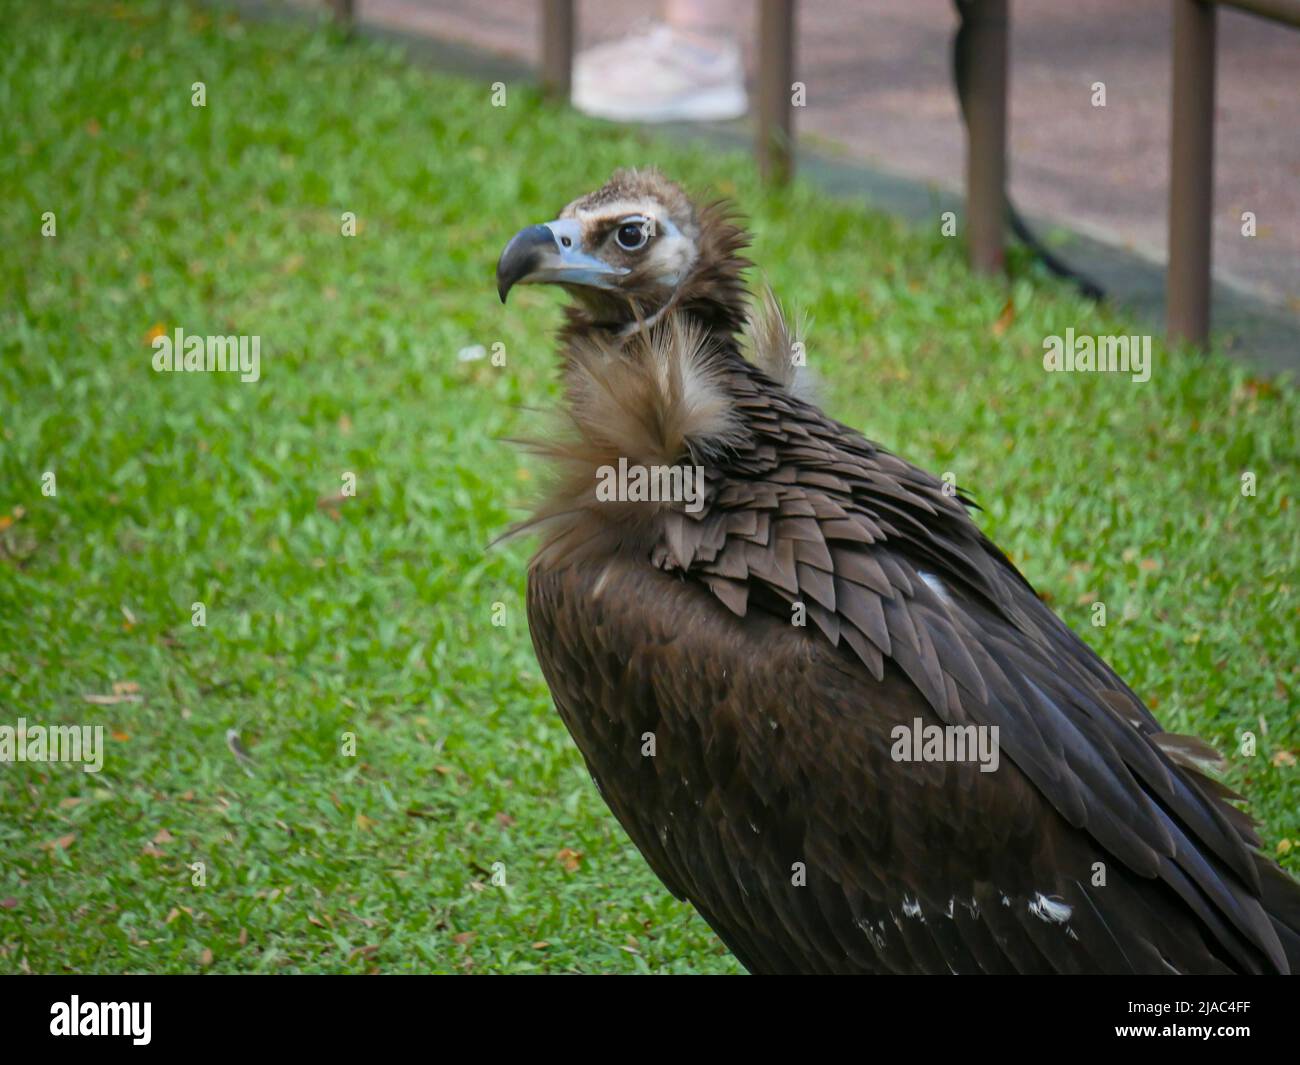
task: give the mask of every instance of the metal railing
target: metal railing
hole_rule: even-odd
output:
[[[1300,29],[1300,0],[1173,0],[1170,172],[1166,288],[1166,332],[1170,340],[1204,345],[1210,325],[1217,6],[1228,6]],[[964,9],[972,56],[966,99],[967,119],[965,176],[969,259],[974,270],[991,274],[1003,271],[1007,217],[1006,171],[1009,0],[969,0]],[[793,91],[796,23],[794,0],[758,0],[755,154],[762,175],[776,183],[788,182],[794,171]],[[556,100],[568,99],[576,31],[575,0],[542,0],[540,81],[545,92]],[[351,26],[358,0],[327,0],[344,29]]]
[[[1209,331],[1211,298],[1215,86],[1216,72],[1217,6],[1229,6],[1300,29],[1300,0],[1212,0],[1174,0],[1168,259],[1166,278],[1166,331],[1169,339],[1203,345]]]

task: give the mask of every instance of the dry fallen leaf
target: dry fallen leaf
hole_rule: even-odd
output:
[[[227,745],[239,764],[240,763],[251,776],[253,760],[242,744],[237,730],[232,728],[227,730],[226,737]]]
[[[166,828],[163,828],[154,836],[152,842],[158,844],[164,844],[172,842],[174,838]]]
[[[212,950],[209,948],[205,948],[201,953],[199,961],[200,965],[205,967],[210,966],[213,962],[214,958]]]
[[[1002,336],[1014,322],[1016,317],[1016,309],[1012,299],[1008,298],[1005,303],[1000,315],[992,327],[993,336]]]
[[[142,701],[140,694],[126,693],[104,694],[83,693],[82,699],[90,704],[108,706],[124,703],[138,703]]]
[[[357,498],[357,493],[339,493],[319,496],[316,502],[317,509],[323,511],[329,517],[335,520],[340,520],[340,509],[344,503]]]
[[[55,840],[47,842],[41,845],[42,849],[53,851],[57,849],[66,850],[72,845],[76,838],[76,833],[69,833]]]
[[[566,871],[571,872],[578,870],[582,856],[582,853],[567,847],[561,849],[556,855],[556,859],[562,864]]]
[[[1271,759],[1273,766],[1281,768],[1295,766],[1298,762],[1295,754],[1288,750],[1282,749],[1277,751]]]

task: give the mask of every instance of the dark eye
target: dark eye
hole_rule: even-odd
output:
[[[645,245],[649,236],[649,222],[638,221],[625,223],[620,226],[616,232],[616,240],[620,247],[629,251],[638,249]]]

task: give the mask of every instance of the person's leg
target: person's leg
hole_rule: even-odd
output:
[[[744,22],[749,0],[721,0],[713,4],[706,0],[665,0],[663,8],[665,22],[674,29],[708,39],[737,40],[737,27]]]

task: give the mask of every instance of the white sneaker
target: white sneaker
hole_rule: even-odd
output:
[[[572,102],[577,109],[593,116],[620,121],[650,122],[730,120],[744,115],[748,108],[740,50],[735,40],[706,40],[681,33],[666,25],[656,24],[645,30],[586,50],[574,59]]]

